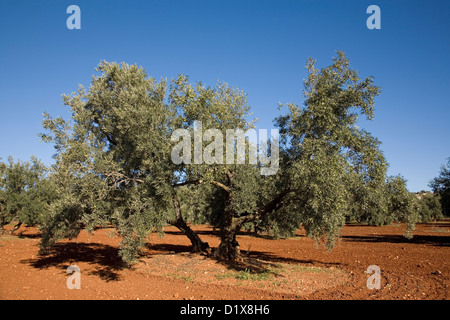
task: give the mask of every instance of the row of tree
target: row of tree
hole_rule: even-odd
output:
[[[280,133],[279,167],[275,175],[260,175],[260,165],[249,162],[230,164],[225,161],[213,164],[173,163],[171,156],[176,143],[171,138],[175,130],[184,129],[193,134],[195,121],[201,121],[203,129],[218,129],[224,137],[227,129],[249,130],[255,127],[245,93],[222,82],[211,88],[200,83],[191,84],[183,74],[169,82],[149,77],[145,70],[135,65],[100,62],[89,88],[79,87],[78,91],[62,97],[72,114],[71,120],[44,114],[43,125],[46,131],[41,138],[55,146],[55,164],[48,168],[34,158],[29,162],[0,163],[0,221],[2,227],[12,221],[38,226],[42,232],[41,251],[47,251],[57,240],[76,237],[82,229],[91,231],[100,226],[113,225],[121,237],[120,254],[125,262],[131,263],[145,243],[149,232],[162,231],[167,224],[175,226],[191,240],[193,252],[206,252],[220,259],[233,260],[240,255],[236,234],[243,228],[280,237],[292,235],[302,225],[309,236],[331,248],[346,221],[357,221],[379,226],[396,221],[408,223],[406,235],[410,236],[416,222],[442,218],[442,213],[449,215],[449,168],[443,168],[440,176],[432,181],[433,194],[420,199],[407,191],[404,178],[398,176],[390,177],[386,175],[388,165],[382,153],[378,139],[356,125],[360,115],[372,120],[374,113],[374,99],[380,91],[371,77],[360,79],[356,70],[351,69],[343,51],[338,53],[330,66],[317,70],[314,60],[308,59],[306,66],[308,76],[304,83],[304,105],[300,106],[290,103],[281,106],[287,113],[273,120]],[[217,248],[210,248],[187,223],[208,223],[219,229],[221,242]],[[202,140],[203,148],[210,142]]]

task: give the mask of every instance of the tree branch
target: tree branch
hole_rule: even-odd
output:
[[[230,188],[223,184],[214,180],[212,180],[211,183],[221,188],[227,192],[228,193],[232,192],[231,191]]]
[[[249,222],[261,217],[262,216],[272,211],[276,211],[283,207],[284,203],[283,204],[284,197],[288,194],[294,190],[289,189],[289,188],[280,193],[271,201],[261,209],[256,211],[256,212],[251,213],[247,213],[244,215],[242,215],[235,220],[237,224],[241,225],[247,222]]]
[[[235,176],[235,174],[234,174],[228,169],[227,168],[226,175],[228,179],[228,185],[231,185],[233,180]]]
[[[183,182],[171,185],[173,186],[171,187],[175,187],[174,188],[186,185],[190,185],[191,184],[195,185],[203,183],[203,180],[201,179],[197,179],[195,180],[187,180]]]
[[[114,172],[116,171],[106,174],[106,176],[105,181],[111,178],[113,179],[113,183],[117,185],[118,186],[122,183],[129,181],[135,181],[140,183],[144,183],[144,180],[137,178],[133,178],[126,176],[126,175],[119,172]]]

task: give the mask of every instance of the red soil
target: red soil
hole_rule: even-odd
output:
[[[412,240],[403,237],[405,225],[395,225],[380,227],[348,225],[342,229],[340,241],[331,252],[319,247],[300,230],[295,238],[274,240],[244,234],[237,236],[245,261],[232,267],[203,256],[189,254],[189,240],[173,228],[166,228],[164,238],[153,233],[149,238],[149,245],[132,268],[123,268],[117,255],[119,238],[110,236],[112,229],[99,229],[92,235],[82,232],[77,239],[59,242],[49,256],[38,256],[40,237],[36,229],[23,227],[11,235],[0,236],[0,299],[227,299],[237,300],[244,299],[347,299],[449,299],[450,269],[450,221],[418,224]],[[377,265],[381,270],[381,289],[367,289],[368,275],[366,271],[369,265]],[[66,283],[70,276],[67,272],[68,265],[77,265],[81,272],[81,289],[68,289]],[[218,245],[219,240],[210,226],[195,226],[201,237],[213,247]]]

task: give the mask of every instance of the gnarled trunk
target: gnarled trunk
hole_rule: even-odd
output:
[[[197,253],[205,253],[209,254],[209,252],[210,248],[208,243],[201,240],[200,238],[194,230],[181,218],[182,219],[176,219],[175,221],[171,221],[170,224],[176,227],[184,234],[188,237],[191,242],[192,246],[192,252]]]
[[[223,232],[221,238],[221,242],[218,247],[214,251],[213,256],[219,260],[234,261],[240,258],[240,249],[239,244],[236,240],[236,234],[232,232]]]
[[[218,247],[214,251],[213,255],[216,259],[221,260],[233,261],[238,259],[240,256],[240,249],[239,244],[236,239],[236,234],[238,231],[240,226],[234,218],[232,212],[225,212],[224,223],[221,230],[221,241]]]

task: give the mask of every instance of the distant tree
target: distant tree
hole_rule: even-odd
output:
[[[394,176],[388,178],[387,186],[388,190],[388,206],[386,219],[390,223],[396,221],[401,222],[405,222],[407,225],[405,236],[408,238],[412,238],[412,234],[415,228],[415,223],[419,221],[419,211],[415,195],[409,192],[406,187],[406,180],[400,176]]]
[[[440,195],[440,200],[442,211],[444,216],[449,217],[450,215],[450,159],[449,157],[447,164],[442,166],[439,175],[430,181],[429,185],[433,191],[435,193]]]
[[[23,224],[30,226],[35,226],[41,223],[52,200],[55,194],[51,188],[50,183],[46,177],[48,170],[37,158],[32,157],[30,161],[24,162],[19,161],[15,162],[10,156],[7,163],[0,162],[0,227],[3,229],[5,225],[15,221],[15,226],[10,232],[17,230]]]
[[[420,198],[417,198],[419,214],[419,220],[422,222],[427,222],[436,221],[440,220],[444,218],[440,201],[440,195],[431,193],[432,192],[426,192],[424,191],[420,193]]]

